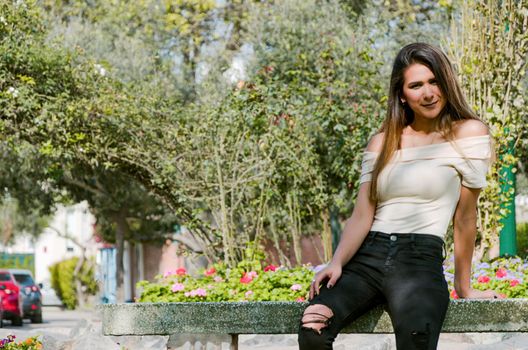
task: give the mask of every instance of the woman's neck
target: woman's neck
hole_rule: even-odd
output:
[[[431,134],[437,132],[437,126],[435,122],[430,120],[424,120],[416,119],[403,130],[403,134],[421,136],[426,136]]]

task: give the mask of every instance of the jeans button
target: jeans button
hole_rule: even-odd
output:
[[[390,238],[391,241],[396,241],[397,240],[397,236],[393,235],[391,235]]]

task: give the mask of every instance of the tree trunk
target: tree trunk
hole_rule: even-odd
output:
[[[280,240],[279,235],[276,229],[275,222],[273,217],[271,214],[270,219],[270,229],[272,236],[272,241],[274,246],[277,251],[278,256],[280,265],[281,264],[287,267],[291,267],[291,263],[288,257],[285,255],[280,243]]]
[[[78,261],[74,270],[73,275],[75,283],[76,295],[79,309],[80,308],[84,308],[85,306],[84,294],[82,288],[81,280],[79,276],[83,265],[85,261],[85,252],[86,248],[82,247],[81,246],[82,251],[81,256]]]
[[[4,222],[2,242],[4,247],[5,247],[11,238],[13,234],[13,226],[12,222],[10,218],[6,218],[5,222]]]
[[[228,211],[227,196],[224,181],[224,175],[221,164],[224,153],[223,144],[223,136],[219,141],[221,155],[215,148],[215,157],[217,182],[218,182],[220,214],[217,221],[222,232],[223,241],[224,259],[226,266],[232,267],[236,267],[236,257],[235,250],[236,244],[231,223],[228,218]]]
[[[302,264],[302,259],[301,236],[301,231],[300,222],[301,220],[298,208],[297,197],[288,194],[286,199],[289,211],[290,220],[291,224],[291,229],[293,248],[297,266],[298,265]]]
[[[332,235],[329,218],[330,218],[329,209],[325,209],[321,214],[321,217],[323,221],[322,243],[323,247],[324,257],[324,261],[327,262],[332,258]]]
[[[123,280],[124,270],[123,260],[124,252],[124,243],[125,237],[127,237],[129,233],[129,226],[126,220],[127,208],[121,208],[121,210],[113,215],[113,219],[116,225],[116,269],[117,297],[117,302],[124,302]]]

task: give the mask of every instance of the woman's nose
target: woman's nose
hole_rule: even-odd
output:
[[[434,97],[434,87],[430,85],[424,85],[424,97],[428,99]]]

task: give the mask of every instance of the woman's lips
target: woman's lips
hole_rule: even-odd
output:
[[[421,105],[428,108],[433,107],[435,106],[438,101],[435,101],[435,102],[428,104]]]

